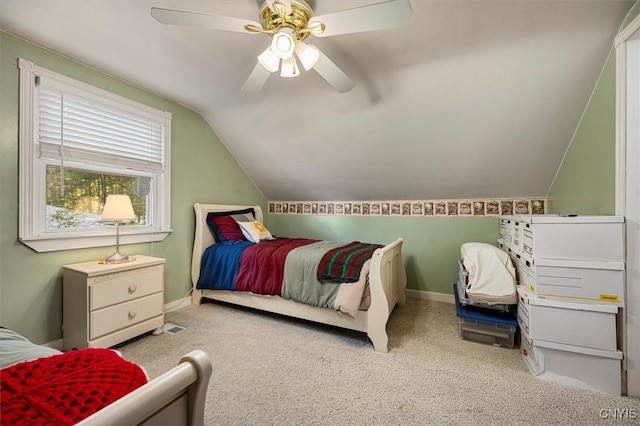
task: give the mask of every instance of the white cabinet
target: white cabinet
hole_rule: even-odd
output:
[[[621,395],[621,368],[622,352],[618,350],[617,316],[624,303],[624,218],[617,216],[578,216],[536,215],[530,216],[506,216],[500,218],[500,237],[497,244],[510,255],[516,267],[518,282],[518,320],[521,330],[521,352],[526,363],[533,374],[542,378],[594,390]]]
[[[65,351],[89,347],[110,347],[149,331],[160,334],[164,323],[164,259],[140,255],[131,257],[136,260],[120,264],[106,264],[96,261],[67,265],[63,265],[63,347]]]

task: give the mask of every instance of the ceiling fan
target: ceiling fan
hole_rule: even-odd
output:
[[[233,17],[159,8],[151,8],[151,14],[159,23],[174,25],[201,27],[219,30],[257,34],[262,33],[272,37],[271,44],[257,57],[258,61],[243,87],[242,91],[253,92],[260,91],[271,74],[279,70],[282,77],[294,77],[300,74],[298,60],[305,70],[313,69],[338,91],[342,93],[351,90],[355,84],[347,75],[316,47],[303,41],[311,35],[321,37],[394,28],[406,25],[413,12],[408,0],[393,0],[318,16],[314,16],[312,8],[303,0],[266,0],[261,7],[259,14],[260,23]]]

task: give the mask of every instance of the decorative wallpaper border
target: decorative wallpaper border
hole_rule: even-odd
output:
[[[496,199],[474,200],[382,201],[333,201],[329,202],[321,201],[296,201],[292,202],[280,201],[269,201],[268,206],[269,214],[323,215],[374,216],[454,216],[458,217],[493,216],[520,214],[544,214],[546,210],[546,200],[538,198],[528,199]]]

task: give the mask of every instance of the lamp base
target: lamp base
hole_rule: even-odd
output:
[[[118,251],[115,252],[115,253],[105,259],[105,263],[110,264],[124,263],[129,261],[130,260],[129,256],[124,255],[122,254]]]

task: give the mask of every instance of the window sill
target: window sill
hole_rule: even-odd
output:
[[[116,245],[115,229],[112,234],[106,235],[68,235],[62,236],[49,234],[37,237],[23,238],[20,241],[37,252],[47,252],[96,247],[108,247]],[[140,243],[156,242],[164,240],[173,230],[147,230],[128,233],[120,231],[120,245]]]

